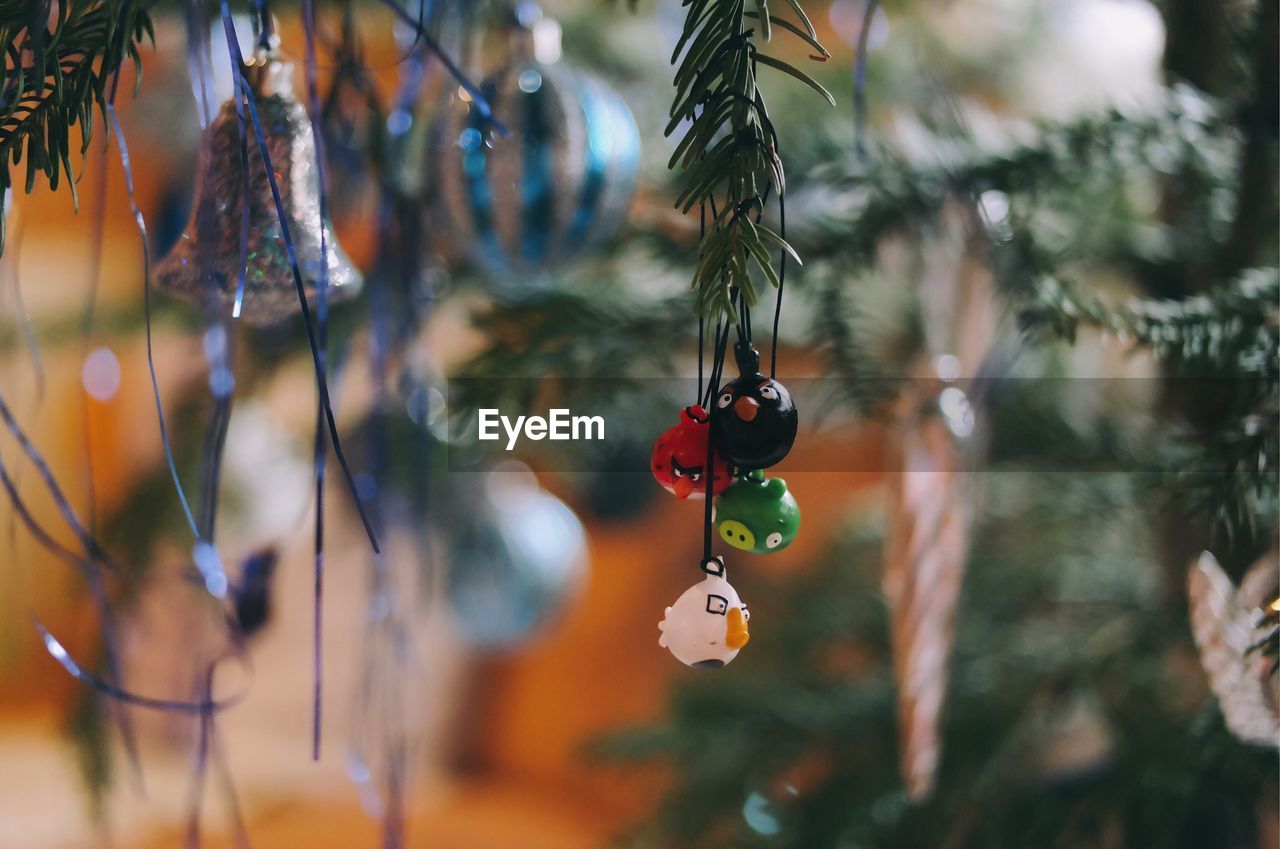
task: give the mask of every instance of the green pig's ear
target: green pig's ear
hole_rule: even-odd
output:
[[[785,479],[775,478],[769,480],[766,485],[766,490],[768,494],[775,498],[781,498],[787,491]]]

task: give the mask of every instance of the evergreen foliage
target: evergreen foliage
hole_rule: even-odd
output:
[[[659,759],[674,766],[672,786],[655,821],[637,827],[628,848],[759,849],[904,849],[1032,847],[1052,849],[1111,846],[1244,849],[1257,846],[1267,813],[1258,800],[1275,796],[1275,755],[1234,741],[1194,673],[1196,659],[1182,606],[1157,603],[1162,578],[1157,566],[1134,552],[1153,540],[1130,477],[1123,475],[994,475],[962,600],[936,794],[923,804],[909,804],[896,773],[897,728],[886,610],[880,597],[880,545],[876,532],[855,527],[800,581],[753,580],[752,660],[710,675],[692,673],[678,686],[663,724],[620,734],[601,743],[594,754],[611,759]]]
[[[6,45],[6,60],[0,68],[0,189],[7,190],[14,185],[13,171],[26,157],[25,191],[30,192],[42,176],[55,191],[64,179],[75,195],[72,149],[82,154],[88,147],[94,131],[94,113],[115,98],[118,74],[127,61],[133,64],[138,85],[141,81],[141,43],[155,38],[146,4],[132,0],[105,2],[98,0],[10,0],[0,6],[0,44]],[[72,129],[79,126],[80,143],[73,149]]]
[[[798,0],[786,0],[799,25],[771,13],[768,0],[754,0],[754,10],[746,9],[746,0],[686,0],[685,26],[671,58],[679,63],[674,82],[676,95],[665,131],[668,136],[687,123],[683,136],[671,157],[669,166],[685,171],[685,187],[675,201],[683,214],[702,207],[705,231],[693,280],[698,313],[713,324],[723,317],[735,322],[733,299],[737,291],[748,307],[755,307],[759,296],[753,273],[777,289],[780,279],[770,250],[779,250],[798,262],[800,258],[781,235],[759,220],[771,193],[780,198],[786,187],[777,134],[756,81],[760,64],[792,76],[836,104],[824,87],[795,66],[758,50],[757,40],[768,42],[775,27],[800,40],[813,54],[811,58],[825,61],[829,54],[816,39],[814,29]]]

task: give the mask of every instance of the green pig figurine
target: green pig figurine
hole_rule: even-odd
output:
[[[778,478],[766,479],[762,471],[753,470],[745,477],[737,480],[720,495],[716,502],[715,525],[720,537],[735,548],[754,553],[772,553],[788,546],[796,537],[800,521],[800,512],[797,502],[788,490],[784,480]]]

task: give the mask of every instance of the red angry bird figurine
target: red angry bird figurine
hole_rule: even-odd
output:
[[[693,405],[683,409],[678,423],[667,430],[655,442],[651,456],[651,471],[661,485],[682,499],[704,497],[706,492],[705,474],[708,446],[709,417],[701,405]],[[712,494],[719,494],[732,483],[729,463],[721,458],[715,457]]]

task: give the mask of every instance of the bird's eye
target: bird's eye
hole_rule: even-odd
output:
[[[728,391],[721,393],[717,401],[717,406],[719,409],[723,409],[729,406],[733,400],[733,396],[732,392]]]
[[[746,604],[742,604],[741,609],[742,615],[745,622],[749,622],[751,617],[750,612]]]
[[[776,387],[769,383],[764,383],[758,389],[758,393],[761,398],[772,401],[776,401],[779,397]]]
[[[726,615],[728,607],[728,601],[725,597],[715,594],[707,594],[706,612],[721,615]]]
[[[684,477],[684,470],[678,466],[673,463],[672,472],[675,478],[680,478]]]
[[[690,474],[690,479],[694,482],[699,482],[702,476],[700,472],[694,472]]]
[[[765,541],[766,547],[770,549],[776,548],[782,543],[782,536],[780,532],[775,532],[768,535]]]

